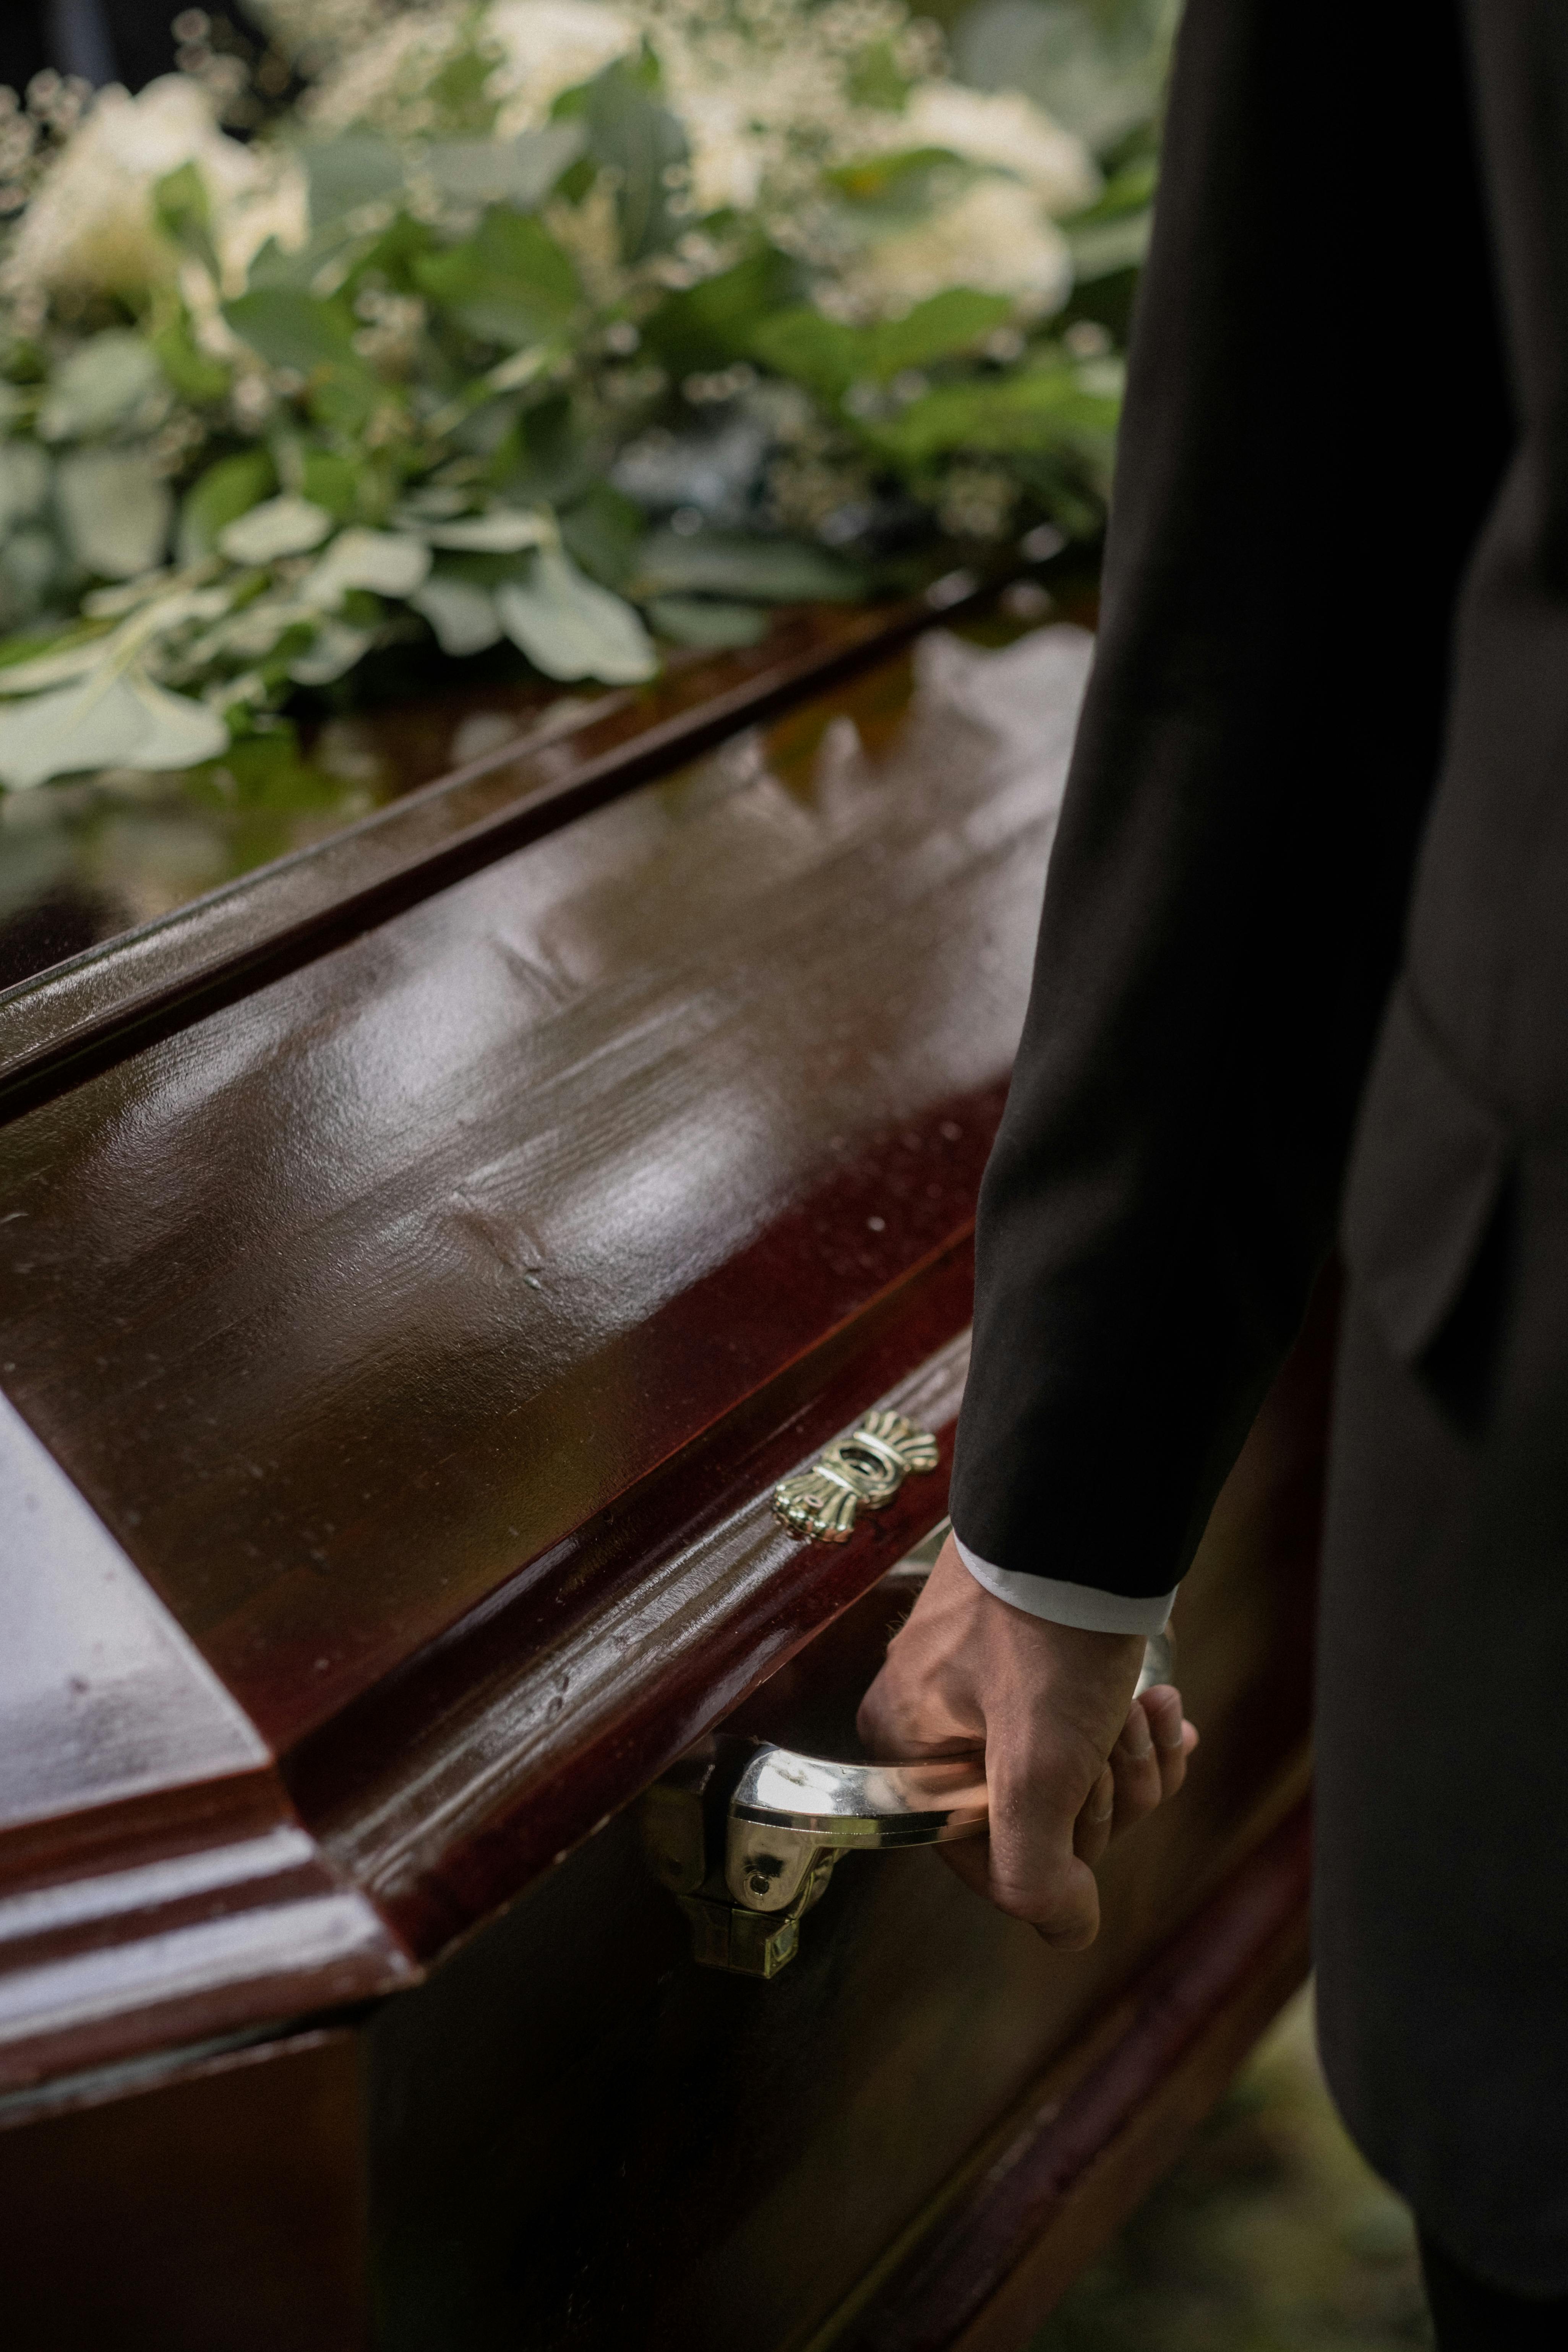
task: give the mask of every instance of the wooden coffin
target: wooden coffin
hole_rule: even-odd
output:
[[[1310,1335],[1263,1412],[1179,1605],[1183,1685],[1205,1738],[1188,1790],[1108,1858],[1100,1943],[1066,1958],[973,1899],[929,1850],[845,1859],[773,1979],[696,1965],[689,1919],[649,1865],[638,1800],[716,1726],[839,1755],[906,1589],[888,1574],[939,1518],[965,1358],[974,1192],[1004,1097],[1085,640],[1005,631],[960,583],[898,614],[791,624],[758,653],[696,667],[413,793],[355,831],[0,997],[0,2336],[6,2346],[203,2352],[704,2347],[781,2352],[1016,2345],[1169,2156],[1303,1969],[1308,1646],[1323,1409],[1323,1334]],[[799,1540],[773,1516],[772,1491],[874,1406],[894,1407],[939,1439],[942,1459],[838,1545]]]

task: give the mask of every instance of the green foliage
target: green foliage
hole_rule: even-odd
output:
[[[371,132],[351,132],[331,140],[310,142],[301,152],[308,177],[311,226],[320,230],[363,206],[402,194],[405,181],[405,161],[394,142]]]
[[[271,365],[289,369],[306,376],[321,367],[342,368],[354,362],[354,320],[344,306],[290,289],[264,286],[226,304],[224,315],[233,331]]]
[[[184,399],[201,407],[224,400],[233,383],[231,368],[206,353],[197,344],[183,310],[149,333],[148,342],[174,389]]]
[[[623,258],[633,264],[674,244],[683,224],[671,206],[668,173],[686,164],[689,152],[680,121],[653,94],[658,82],[646,58],[634,65],[616,61],[594,79],[584,94],[582,114],[589,156],[600,168],[608,167],[617,175],[616,202]]]
[[[617,591],[625,588],[634,574],[638,548],[647,530],[642,509],[605,483],[599,482],[561,519],[562,538],[568,551],[580,566],[601,583]]]
[[[166,236],[198,261],[216,278],[220,272],[213,236],[210,202],[204,179],[194,163],[187,163],[158,181],[152,194],[154,215]]]
[[[858,104],[896,112],[901,110],[907,102],[910,87],[909,79],[900,64],[892,43],[885,38],[871,42],[855,59],[847,78],[848,93]]]
[[[147,184],[146,282],[62,290],[44,321],[0,313],[0,628],[25,631],[16,660],[0,641],[0,784],[60,772],[100,742],[100,708],[121,729],[124,758],[155,767],[221,723],[247,740],[299,688],[336,690],[367,655],[411,642],[460,659],[510,640],[545,677],[636,684],[655,667],[653,639],[706,648],[757,643],[774,603],[860,598],[920,563],[919,530],[998,540],[1041,520],[1090,536],[1105,513],[1127,305],[1151,215],[1157,0],[982,0],[983,55],[1047,59],[1051,108],[1089,124],[1105,182],[1096,203],[1062,224],[1078,278],[1067,309],[1043,320],[1061,248],[1050,209],[1089,173],[1016,106],[962,101],[900,118],[928,89],[910,42],[879,32],[855,51],[823,37],[812,0],[782,0],[832,97],[821,114],[773,65],[780,26],[758,33],[753,100],[731,69],[683,125],[670,95],[702,83],[668,25],[549,105],[495,78],[484,1],[442,0],[413,79],[361,78],[353,103],[294,123],[289,162],[215,169],[212,150]],[[235,278],[257,202],[282,226]],[[532,125],[495,135],[500,92]],[[984,221],[1020,222],[1011,264]],[[291,173],[304,170],[309,224],[297,220]],[[1007,177],[1005,205],[973,201]],[[722,44],[754,35],[726,16]],[[939,286],[910,308],[901,288]]]
[[[412,267],[415,282],[433,304],[475,339],[516,351],[564,332],[582,301],[582,292],[572,260],[536,218],[496,205],[488,210],[476,236],[442,252],[418,257]]]
[[[265,447],[251,447],[232,454],[211,464],[188,490],[181,508],[178,534],[181,561],[189,564],[215,552],[221,531],[271,495],[277,481],[272,456]]]
[[[780,311],[801,304],[805,275],[798,261],[763,242],[728,269],[667,297],[643,323],[643,340],[677,377],[719,368],[753,352],[759,331]]]
[[[1084,388],[1078,371],[1068,364],[1048,362],[1016,374],[937,388],[909,404],[897,415],[866,426],[867,438],[902,468],[918,469],[958,451],[1000,456],[1028,454],[1047,447],[1067,450],[1090,468],[1108,476],[1119,404],[1113,395]]]
[[[823,399],[837,402],[856,383],[886,383],[908,369],[922,369],[968,352],[1011,317],[1012,306],[1007,298],[954,288],[928,299],[900,319],[862,328],[850,327],[804,305],[762,320],[752,331],[749,349],[765,363],[801,383]]]

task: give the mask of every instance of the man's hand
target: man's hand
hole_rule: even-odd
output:
[[[1163,1685],[1132,1698],[1145,1649],[1142,1636],[1089,1633],[1039,1620],[994,1597],[968,1572],[951,1537],[859,1710],[859,1731],[870,1755],[887,1760],[984,1751],[990,1804],[990,1835],[943,1846],[943,1857],[967,1883],[1011,1916],[1031,1922],[1049,1945],[1075,1950],[1091,1943],[1099,1928],[1099,1901],[1092,1868],[1112,1835],[1142,1817],[1180,1787],[1198,1733],[1184,1720],[1179,1693]]]

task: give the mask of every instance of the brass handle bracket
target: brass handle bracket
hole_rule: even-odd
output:
[[[907,1475],[935,1470],[940,1457],[936,1439],[894,1411],[879,1410],[866,1414],[852,1432],[831,1445],[813,1468],[784,1479],[773,1490],[773,1511],[793,1531],[807,1539],[839,1544],[848,1541],[860,1510],[879,1511],[894,1497]]]

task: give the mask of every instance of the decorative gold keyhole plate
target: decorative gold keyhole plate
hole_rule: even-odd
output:
[[[791,1475],[774,1488],[773,1511],[792,1530],[808,1538],[840,1544],[849,1539],[860,1509],[879,1510],[890,1501],[908,1474],[929,1472],[938,1466],[939,1450],[936,1440],[899,1413],[884,1410],[867,1413],[850,1434],[836,1442],[811,1470]]]

